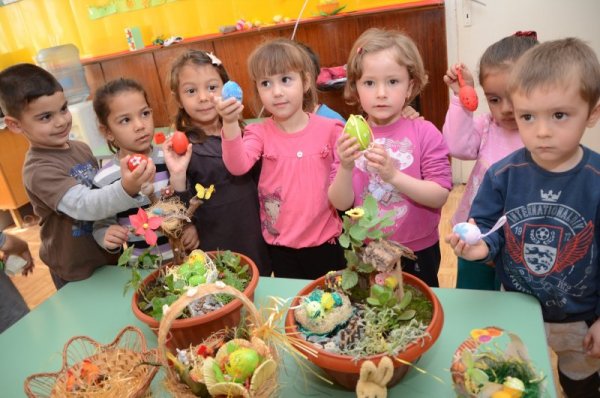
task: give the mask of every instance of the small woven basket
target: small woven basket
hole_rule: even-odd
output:
[[[86,336],[74,336],[65,345],[63,349],[63,364],[61,370],[51,373],[42,373],[34,374],[26,378],[24,385],[24,390],[28,397],[118,397],[129,397],[136,398],[144,396],[153,378],[158,370],[158,366],[150,364],[156,362],[156,350],[147,350],[145,337],[137,327],[128,326],[121,330],[113,342],[103,345]],[[93,363],[95,376],[100,377],[92,383],[85,373],[86,367]]]
[[[158,357],[166,370],[165,383],[166,389],[176,397],[191,398],[196,397],[185,383],[181,382],[177,373],[169,364],[167,356],[168,347],[167,346],[168,337],[172,323],[184,310],[188,304],[202,297],[215,294],[229,294],[239,299],[247,310],[246,323],[251,332],[261,324],[261,317],[253,303],[241,292],[234,288],[219,282],[218,284],[203,284],[198,286],[196,291],[192,290],[187,294],[183,295],[171,305],[168,311],[163,317],[160,324],[158,335]],[[275,372],[270,382],[264,384],[265,386],[253,394],[243,395],[247,397],[256,398],[270,397],[275,391],[277,387],[277,372]],[[276,362],[278,361],[277,352],[272,346],[267,347],[272,357]],[[209,336],[205,341],[209,341],[214,336]],[[237,396],[232,393],[227,396]],[[178,347],[181,348],[190,348],[188,347]]]

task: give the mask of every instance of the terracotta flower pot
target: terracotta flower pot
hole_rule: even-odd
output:
[[[308,359],[327,373],[337,383],[350,390],[355,390],[359,376],[362,363],[371,359],[377,366],[384,354],[371,356],[355,361],[349,356],[332,353],[311,345],[318,353],[318,356],[307,355]],[[439,300],[430,287],[413,275],[403,273],[404,284],[412,286],[423,292],[428,299],[433,303],[433,316],[427,331],[430,336],[423,341],[420,340],[409,345],[406,350],[398,354],[397,358],[407,362],[414,363],[433,345],[440,335],[444,321],[443,309]],[[325,277],[323,276],[309,284],[298,293],[291,305],[293,307],[299,304],[299,297],[307,295],[315,289],[324,286]],[[392,379],[388,384],[388,388],[398,383],[411,367],[393,359],[395,369]],[[285,321],[286,333],[294,334],[298,332],[297,326],[292,309],[287,314]]]
[[[204,315],[196,317],[181,319],[177,319],[171,324],[170,333],[169,346],[180,348],[199,344],[214,332],[221,330],[227,327],[234,327],[238,325],[240,321],[242,304],[240,300],[235,299],[224,306]],[[259,278],[259,272],[257,267],[253,261],[248,257],[239,253],[234,253],[241,257],[242,264],[248,264],[250,268],[252,275],[251,279],[243,293],[252,301]],[[139,294],[137,290],[132,297],[132,309],[136,317],[150,327],[155,334],[158,333],[160,322],[145,313],[138,307]],[[146,286],[158,277],[160,270],[156,270],[145,278],[140,285]],[[208,251],[207,254],[212,255],[217,253]]]

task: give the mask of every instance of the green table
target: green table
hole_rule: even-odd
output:
[[[108,266],[100,269],[90,278],[80,282],[70,283],[6,331],[0,335],[0,396],[14,398],[24,396],[23,382],[27,376],[34,373],[55,371],[60,369],[62,348],[72,336],[86,335],[102,343],[109,343],[123,327],[132,324],[143,330],[151,347],[156,347],[156,338],[148,328],[134,317],[130,308],[131,292],[124,297],[122,292],[129,270]],[[515,332],[522,338],[536,366],[548,376],[547,384],[551,397],[556,397],[539,304],[531,297],[518,293],[447,289],[435,289],[445,311],[445,322],[443,330],[437,342],[420,360],[417,365],[442,379],[442,384],[429,376],[411,370],[398,385],[389,390],[389,397],[429,398],[454,397],[449,369],[452,356],[455,350],[472,329],[493,325]],[[281,397],[355,397],[354,393],[325,383],[311,374],[304,374],[286,357],[286,368],[280,372]],[[308,281],[277,278],[261,278],[255,294],[255,302],[259,305],[270,295],[285,297],[294,296]],[[162,388],[160,372],[152,386],[157,396],[167,396]]]

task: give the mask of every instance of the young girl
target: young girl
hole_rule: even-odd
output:
[[[220,95],[222,87],[230,79],[220,60],[212,54],[201,51],[189,51],[178,57],[173,63],[170,74],[170,88],[179,108],[176,120],[176,129],[185,132],[193,144],[191,153],[181,157],[172,152],[170,141],[165,142],[165,157],[171,173],[171,183],[182,199],[187,200],[196,194],[195,184],[198,183],[205,187],[215,184],[215,193],[198,208],[194,218],[194,222],[200,237],[200,247],[204,250],[230,250],[242,253],[250,257],[257,265],[262,276],[271,276],[271,266],[266,245],[261,235],[257,195],[256,178],[258,167],[242,175],[235,176],[227,171],[222,159],[220,131],[223,125],[211,99],[213,95]]]
[[[162,188],[167,188],[169,177],[161,149],[153,146],[154,126],[152,111],[148,104],[146,93],[140,84],[133,80],[121,78],[110,82],[99,88],[94,97],[93,106],[99,122],[99,129],[106,138],[110,149],[116,155],[115,159],[106,163],[94,178],[94,184],[100,187],[110,184],[121,178],[121,174],[118,160],[128,155],[141,154],[148,156],[157,167],[154,182],[154,193],[159,196]],[[94,223],[94,237],[99,244],[109,251],[119,251],[124,243],[135,246],[130,260],[133,262],[149,247],[143,237],[129,233],[130,226],[129,215],[137,213],[138,207],[117,214],[114,218],[107,219]],[[186,250],[192,250],[198,246],[197,233],[191,224],[184,229],[182,242]],[[167,238],[160,233],[156,246],[162,255],[163,261],[171,259],[173,255]],[[150,200],[146,195],[139,195],[139,207],[144,208],[150,206]]]
[[[374,144],[364,152],[360,152],[356,138],[343,134],[336,145],[341,164],[329,191],[330,202],[338,209],[347,209],[353,205],[360,206],[366,195],[371,195],[377,200],[382,211],[395,210],[396,221],[389,238],[411,248],[417,256],[417,261],[403,260],[403,270],[418,277],[431,286],[439,286],[437,275],[441,258],[438,231],[441,208],[444,204],[451,188],[451,174],[447,148],[440,133],[432,123],[419,119],[408,119],[402,116],[402,111],[421,91],[427,80],[421,57],[413,41],[399,32],[369,29],[358,38],[351,51],[347,65],[348,79],[345,90],[345,98],[350,102],[359,101],[373,132]]]
[[[519,32],[504,38],[488,47],[481,58],[479,66],[479,79],[489,106],[490,112],[476,117],[462,106],[458,97],[459,87],[456,70],[461,70],[466,83],[473,86],[473,78],[468,68],[461,64],[454,65],[447,70],[444,81],[454,93],[447,113],[443,131],[451,156],[464,160],[477,160],[468,180],[463,197],[452,220],[452,224],[467,221],[470,208],[485,173],[490,166],[523,145],[518,132],[511,104],[505,92],[509,75],[515,62],[524,52],[538,43],[535,32]],[[497,286],[494,268],[477,262],[471,262],[458,257],[457,288],[495,290]]]
[[[244,174],[262,157],[262,166],[258,189],[262,233],[269,246],[274,274],[279,277],[314,279],[344,266],[343,252],[336,240],[341,231],[341,223],[334,208],[327,201],[327,189],[333,167],[335,142],[343,127],[339,121],[311,114],[316,102],[315,76],[309,56],[297,43],[286,39],[277,39],[260,45],[252,53],[248,61],[249,73],[262,104],[270,116],[261,123],[247,126],[243,138],[237,120],[243,109],[242,104],[234,99],[214,100],[223,120],[223,157],[225,164],[232,174]]]

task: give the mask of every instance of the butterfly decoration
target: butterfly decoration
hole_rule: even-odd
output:
[[[204,187],[202,184],[198,183],[195,186],[196,192],[197,192],[196,196],[200,199],[206,200],[210,199],[210,198],[215,191],[215,189],[214,184],[212,184],[208,187]]]

